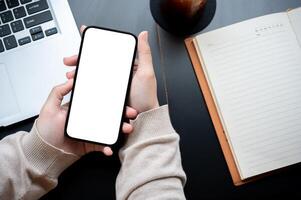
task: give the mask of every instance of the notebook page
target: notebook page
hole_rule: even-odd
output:
[[[298,40],[300,45],[301,45],[301,7],[299,8],[297,8],[292,10],[287,13],[289,18],[294,31]]]
[[[215,100],[221,120],[242,179],[248,178],[266,172],[296,163],[301,162],[301,50],[293,31],[286,13],[278,13],[249,20],[197,36],[198,50],[204,59],[202,64]]]

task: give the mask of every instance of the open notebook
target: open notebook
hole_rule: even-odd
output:
[[[185,42],[204,96],[230,170],[234,183],[238,185],[252,177],[297,163],[301,162],[301,7],[287,12],[272,14],[248,20],[190,38],[186,39]]]

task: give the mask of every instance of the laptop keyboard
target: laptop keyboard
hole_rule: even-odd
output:
[[[54,23],[49,23],[47,22],[53,21],[53,19],[47,0],[0,0],[0,53],[25,45],[27,45],[31,43],[53,35],[59,33]],[[44,24],[48,23],[47,25]]]

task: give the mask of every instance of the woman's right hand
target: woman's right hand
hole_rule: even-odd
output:
[[[133,76],[130,94],[129,105],[138,111],[139,113],[159,107],[159,104],[157,96],[157,85],[152,60],[151,50],[148,41],[148,32],[144,31],[139,34],[138,39],[138,59],[136,59],[134,67]]]
[[[156,79],[153,66],[152,59],[151,50],[148,41],[148,31],[144,31],[139,34],[138,39],[138,59],[136,59],[133,69],[133,77],[129,97],[129,106],[133,108],[139,113],[143,112],[159,107],[159,104],[157,96],[157,88]],[[78,56],[73,56],[64,59],[65,65],[71,66],[75,66],[77,62]],[[74,76],[74,71],[70,71],[66,75],[68,79],[72,79]]]

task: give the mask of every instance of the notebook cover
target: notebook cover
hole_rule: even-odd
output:
[[[194,70],[196,76],[203,95],[208,108],[209,113],[215,129],[216,133],[224,155],[227,164],[234,184],[235,186],[239,186],[255,179],[253,178],[242,180],[241,178],[232,153],[228,142],[220,119],[212,96],[209,87],[204,73],[202,68],[200,60],[193,42],[193,38],[185,38],[185,44],[189,54]]]

